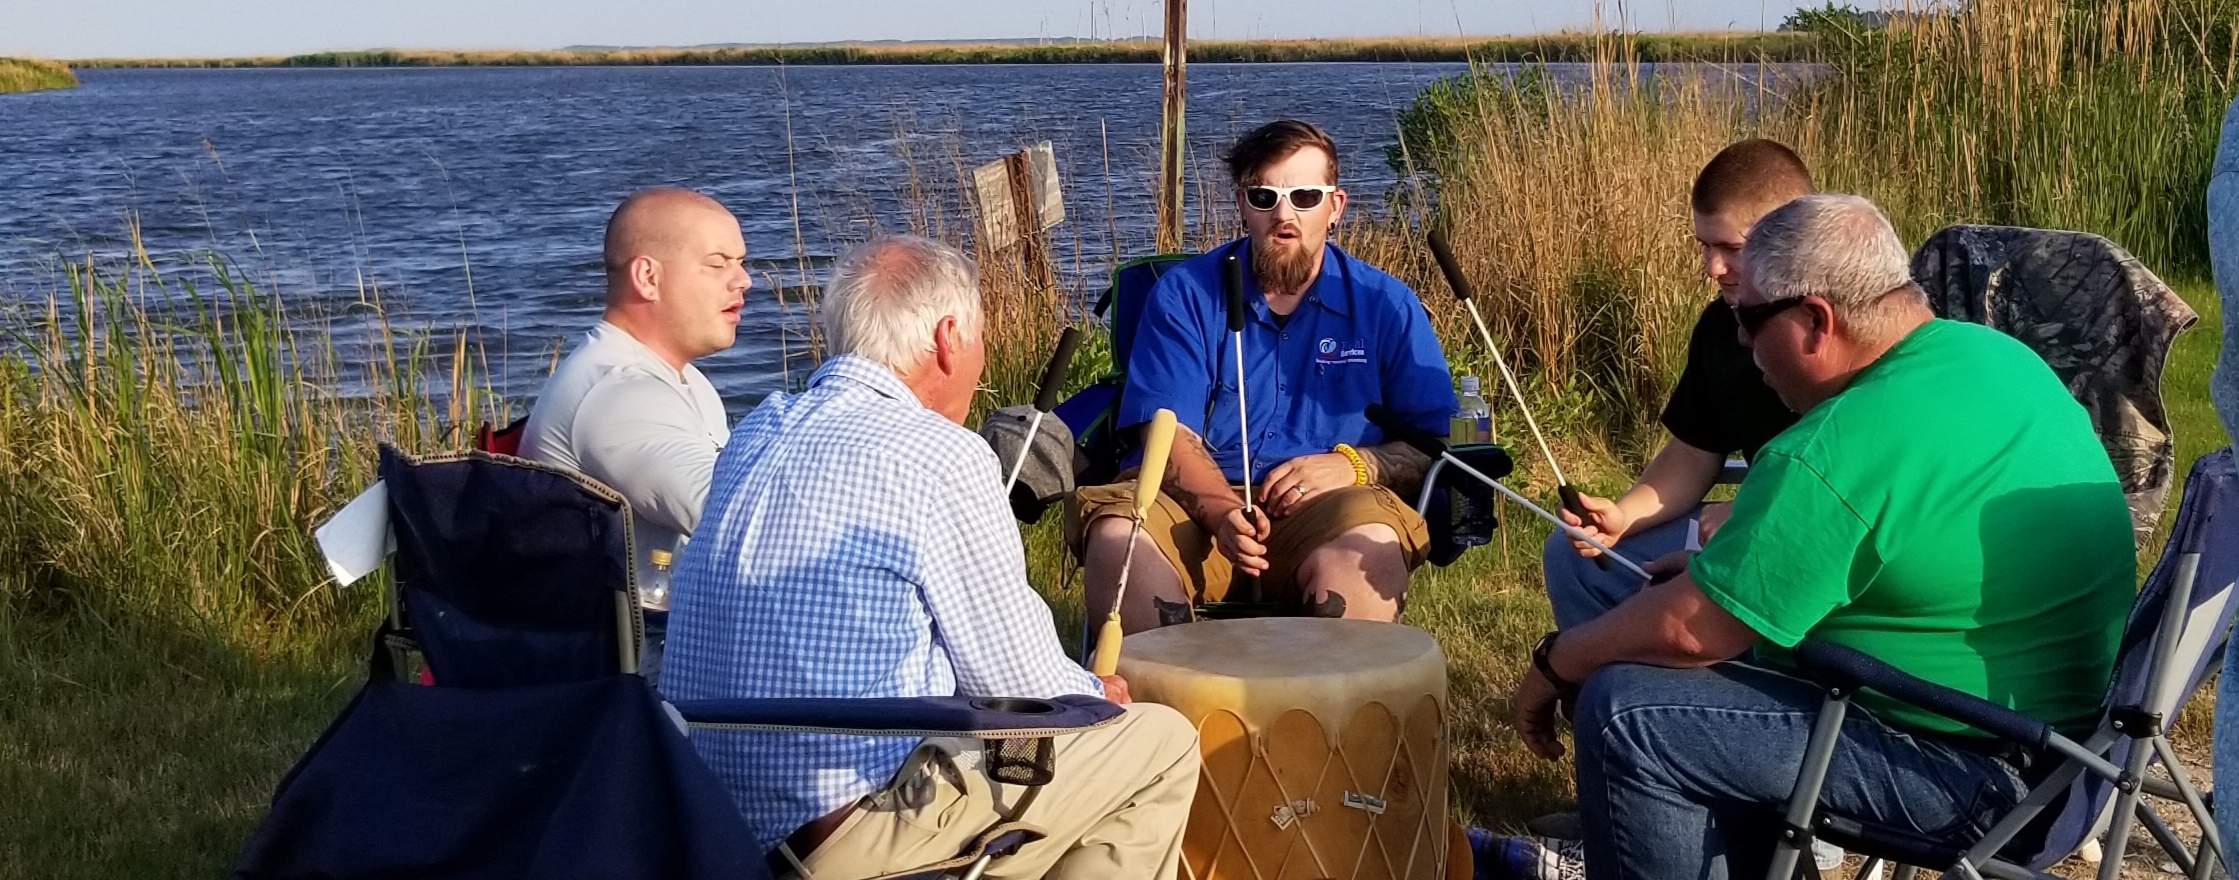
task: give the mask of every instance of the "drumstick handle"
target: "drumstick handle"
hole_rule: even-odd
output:
[[[1473,291],[1451,249],[1448,241],[1442,231],[1434,228],[1428,232],[1427,239],[1434,258],[1456,298],[1466,302],[1472,298]]]
[[[1079,343],[1081,333],[1077,327],[1069,326],[1064,329],[1043,375],[1034,406],[1040,412],[1046,413],[1053,410],[1065,378],[1066,370]]]
[[[1133,499],[1133,513],[1138,522],[1147,516],[1160,491],[1177,425],[1176,415],[1170,409],[1162,408],[1156,410],[1143,435],[1143,455]]]
[[[1592,519],[1582,501],[1580,491],[1573,485],[1565,483],[1558,486],[1558,494],[1563,508],[1580,519],[1581,524],[1591,522]],[[1610,562],[1602,556],[1598,555],[1592,558],[1597,568],[1604,571],[1610,570]]]
[[[1120,610],[1125,597],[1137,536],[1150,509],[1156,502],[1177,426],[1176,417],[1170,409],[1157,409],[1144,432],[1142,462],[1138,475],[1132,507],[1134,518],[1113,599],[1113,606],[1099,631],[1091,658],[1091,673],[1101,677],[1116,674],[1123,636]]]
[[[1242,332],[1247,314],[1245,303],[1243,274],[1241,261],[1233,250],[1223,261],[1223,288],[1227,327],[1231,333]]]
[[[1101,626],[1094,648],[1090,671],[1101,678],[1116,675],[1123,636],[1120,614],[1115,607]]]

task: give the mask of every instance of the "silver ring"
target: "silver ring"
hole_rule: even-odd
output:
[[[1302,485],[1295,485],[1293,491],[1300,494],[1304,494],[1308,491],[1306,487]]]

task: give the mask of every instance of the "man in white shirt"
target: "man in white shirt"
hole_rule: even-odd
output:
[[[749,278],[743,264],[745,249],[739,221],[715,199],[684,189],[660,188],[631,195],[610,216],[605,235],[606,306],[601,322],[551,375],[530,413],[519,452],[524,457],[573,469],[610,486],[628,499],[632,510],[638,559],[634,560],[647,620],[640,672],[657,681],[666,615],[669,566],[698,522],[717,455],[729,433],[722,401],[707,378],[689,362],[732,346]]]

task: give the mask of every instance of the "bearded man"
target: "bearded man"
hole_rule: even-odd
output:
[[[1124,428],[1145,424],[1162,407],[1178,416],[1168,481],[1131,547],[1132,482],[1081,488],[1067,506],[1069,533],[1084,564],[1090,621],[1110,613],[1124,559],[1137,555],[1121,612],[1124,629],[1135,631],[1191,620],[1195,605],[1228,598],[1238,574],[1261,577],[1262,599],[1301,603],[1313,615],[1394,621],[1403,605],[1409,573],[1425,559],[1427,527],[1409,504],[1429,460],[1366,422],[1365,408],[1381,402],[1423,430],[1443,435],[1456,402],[1444,356],[1420,298],[1402,282],[1329,244],[1329,233],[1346,209],[1335,143],[1312,123],[1281,119],[1243,135],[1224,158],[1248,235],[1170,269],[1148,295],[1126,370],[1117,423]],[[1243,385],[1251,460],[1247,470],[1236,358],[1227,326],[1221,267],[1233,255],[1246,266]],[[1256,509],[1247,515],[1239,483],[1253,477]]]

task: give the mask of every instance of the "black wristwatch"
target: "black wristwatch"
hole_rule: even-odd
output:
[[[1531,653],[1531,665],[1551,684],[1562,694],[1569,695],[1578,693],[1580,686],[1561,677],[1555,670],[1551,661],[1551,654],[1556,641],[1561,634],[1560,630],[1548,632],[1540,639]]]

